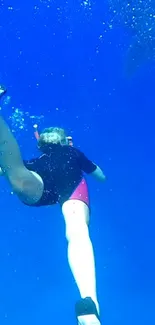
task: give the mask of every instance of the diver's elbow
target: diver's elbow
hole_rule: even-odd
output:
[[[106,180],[106,176],[105,175],[99,166],[96,165],[96,167],[95,171],[90,174],[96,178],[96,179],[102,182],[104,182]]]

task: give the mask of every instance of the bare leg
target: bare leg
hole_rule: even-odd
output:
[[[72,272],[80,292],[81,298],[90,297],[95,303],[99,313],[99,307],[97,299],[96,290],[96,284],[95,265],[93,249],[89,234],[88,228],[87,224],[89,220],[89,210],[86,204],[80,201],[76,200],[69,200],[63,204],[62,210],[64,217],[66,225],[66,237],[68,241],[68,261]]]
[[[2,169],[4,175],[8,180],[14,191],[19,197],[23,201],[28,204],[32,204],[37,202],[40,198],[42,194],[43,190],[43,182],[40,176],[30,171],[24,166],[19,147],[16,140],[8,126],[0,115],[0,165]]]

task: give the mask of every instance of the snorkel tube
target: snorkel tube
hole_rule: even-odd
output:
[[[36,124],[33,125],[34,131],[34,135],[37,141],[39,140],[40,136],[38,130],[38,125]]]
[[[38,129],[38,125],[36,124],[33,125],[34,131],[34,135],[37,141],[39,140],[40,136]],[[69,146],[73,146],[73,140],[71,136],[67,136],[66,139],[68,140],[68,144]]]

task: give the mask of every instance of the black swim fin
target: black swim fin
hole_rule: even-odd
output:
[[[96,306],[92,299],[90,297],[86,297],[86,298],[80,300],[76,303],[75,308],[76,317],[78,321],[78,325],[88,324],[91,323],[88,319],[88,323],[86,317],[87,316],[93,316],[93,320],[92,323],[96,325],[101,325],[99,317]]]

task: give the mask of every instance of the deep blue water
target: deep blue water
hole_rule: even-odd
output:
[[[37,121],[41,127],[59,125],[65,128],[73,135],[75,145],[80,147],[89,157],[104,169],[107,179],[104,185],[89,178],[92,207],[90,230],[95,249],[97,272],[98,291],[104,325],[155,325],[155,303],[155,264],[154,259],[155,241],[154,237],[155,221],[154,187],[155,179],[154,167],[155,163],[154,149],[155,145],[154,122],[155,118],[154,63],[153,58],[147,61],[147,56],[138,62],[132,61],[127,52],[138,30],[125,25],[121,15],[121,24],[114,23],[111,27],[111,14],[108,1],[84,2],[72,0],[46,1],[34,1],[2,0],[0,6],[0,81],[8,87],[8,96],[11,97],[7,104],[3,103],[2,112],[18,138],[24,159],[38,154],[32,126]],[[59,207],[33,209],[22,205],[15,196],[10,194],[11,190],[5,180],[1,179],[0,251],[0,325],[10,325],[75,324],[74,313],[74,303],[79,296],[67,263],[63,220]],[[155,49],[149,47],[150,57]],[[19,111],[23,112],[24,122],[21,118]],[[136,59],[143,57],[141,52]],[[44,115],[44,118],[31,117]],[[15,115],[15,107],[19,110]]]

